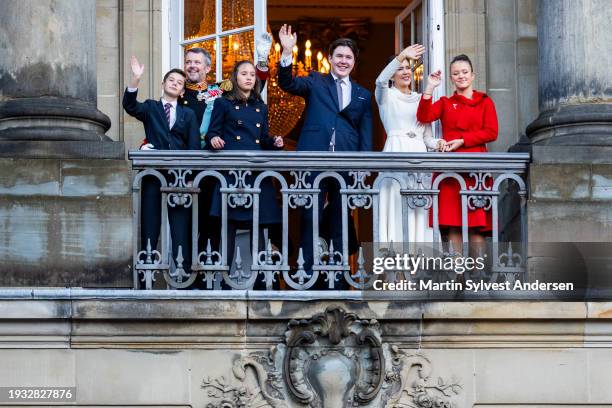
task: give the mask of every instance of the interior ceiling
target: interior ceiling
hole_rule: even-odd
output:
[[[330,18],[340,18],[369,17],[373,23],[393,23],[394,17],[400,13],[412,0],[325,0],[268,0],[268,19],[274,21],[291,21],[303,17]]]

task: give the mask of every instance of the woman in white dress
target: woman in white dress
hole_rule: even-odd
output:
[[[380,116],[387,134],[384,152],[426,152],[430,149],[439,150],[442,143],[434,139],[430,124],[422,124],[417,121],[416,114],[421,94],[411,91],[412,72],[410,66],[410,59],[417,59],[424,53],[424,46],[415,44],[406,48],[396,57],[391,60],[377,78],[375,96],[379,109]],[[408,209],[408,213],[402,217],[402,205],[399,185],[394,179],[387,178],[381,183],[379,207],[379,241],[384,248],[392,242],[395,250],[402,249],[402,244],[413,243],[409,249],[414,251],[414,243],[432,242],[432,230],[428,225],[428,211],[422,208]],[[407,223],[409,237],[403,237],[403,223]],[[423,180],[425,188],[429,188],[430,180]]]

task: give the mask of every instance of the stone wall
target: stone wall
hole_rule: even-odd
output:
[[[446,0],[445,6],[446,59],[448,64],[456,54],[466,53],[472,60],[476,76],[475,89],[482,90],[492,97],[496,105],[499,123],[499,135],[497,141],[489,144],[489,151],[505,151],[518,142],[520,137],[525,135],[525,127],[538,116],[537,95],[537,33],[536,20],[537,0]],[[453,90],[451,82],[447,81],[447,94],[451,94]]]
[[[612,404],[608,372],[611,363],[612,305],[608,303],[528,302],[467,302],[461,303],[397,301],[361,301],[355,294],[353,300],[280,298],[268,299],[253,293],[233,294],[236,298],[200,297],[168,292],[136,297],[126,292],[106,293],[71,290],[60,292],[1,293],[0,308],[4,313],[0,325],[0,382],[5,386],[74,386],[77,390],[76,406],[169,406],[218,407],[222,396],[230,400],[239,397],[241,388],[257,407],[304,407],[287,396],[286,371],[274,364],[288,352],[286,333],[305,331],[318,315],[320,325],[334,318],[338,325],[348,324],[354,330],[368,329],[381,343],[385,358],[396,356],[396,365],[388,359],[383,372],[388,387],[379,389],[379,394],[393,394],[393,387],[413,393],[404,395],[402,403],[431,400],[450,400],[456,407],[487,406],[584,406]],[[342,358],[333,348],[323,346],[303,352],[291,367],[301,371],[299,361],[313,351],[328,363],[329,370],[341,370],[333,361]],[[344,378],[337,377],[327,385],[330,399],[339,390]],[[373,403],[355,405],[380,408],[392,406],[379,400]],[[328,337],[326,331],[314,334],[315,342]],[[318,373],[305,370],[305,375],[312,380]],[[353,360],[357,365],[366,355],[360,355]],[[352,337],[348,333],[339,335],[342,340]]]
[[[130,171],[126,161],[116,160],[0,159],[0,277],[0,286],[5,287],[17,286],[132,287],[131,267],[132,225]]]
[[[107,135],[116,140],[121,140],[125,142],[126,151],[139,147],[144,135],[142,124],[125,113],[121,106],[122,95],[130,76],[129,60],[132,55],[137,56],[140,62],[145,65],[145,72],[140,82],[139,99],[156,98],[161,97],[161,83],[163,76],[161,54],[162,50],[161,41],[162,37],[161,24],[161,0],[96,0],[97,17],[96,22],[97,33],[96,50],[98,57],[97,63],[98,81],[98,108],[111,118],[112,125]]]

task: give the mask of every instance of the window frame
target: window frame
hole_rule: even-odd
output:
[[[222,38],[232,35],[247,32],[252,30],[254,35],[254,39],[261,35],[265,31],[267,22],[267,0],[250,0],[253,2],[254,18],[253,24],[229,30],[223,30],[222,23],[223,12],[222,7],[223,0],[215,0],[215,32],[211,34],[187,40],[184,39],[184,0],[162,0],[162,29],[166,20],[168,28],[163,32],[168,32],[168,36],[164,36],[167,40],[162,39],[162,54],[168,57],[168,66],[164,67],[165,71],[169,70],[170,66],[183,68],[184,64],[184,48],[186,45],[209,40],[215,40],[215,82],[221,81],[223,76],[222,56]],[[257,58],[255,47],[253,43],[254,55],[255,62]]]
[[[402,22],[410,17],[411,34],[410,38],[415,38],[416,31],[415,16],[415,11],[418,6],[422,6],[422,31],[423,45],[427,48],[423,60],[424,71],[423,75],[425,79],[433,69],[441,69],[443,73],[442,78],[442,83],[436,89],[434,93],[434,98],[436,99],[446,94],[445,67],[445,61],[444,20],[444,0],[412,0],[402,12],[395,17],[395,48],[396,54],[409,44],[403,44],[404,29]],[[412,86],[414,92],[414,80]]]

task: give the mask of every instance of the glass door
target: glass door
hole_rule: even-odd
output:
[[[444,0],[413,0],[395,19],[395,50],[397,54],[407,46],[416,43],[426,46],[426,52],[422,60],[413,66],[413,80],[412,85],[413,91],[422,92],[425,78],[433,70],[441,69],[445,74],[444,59]],[[445,94],[445,75],[443,75],[442,84],[436,89],[435,98]]]

